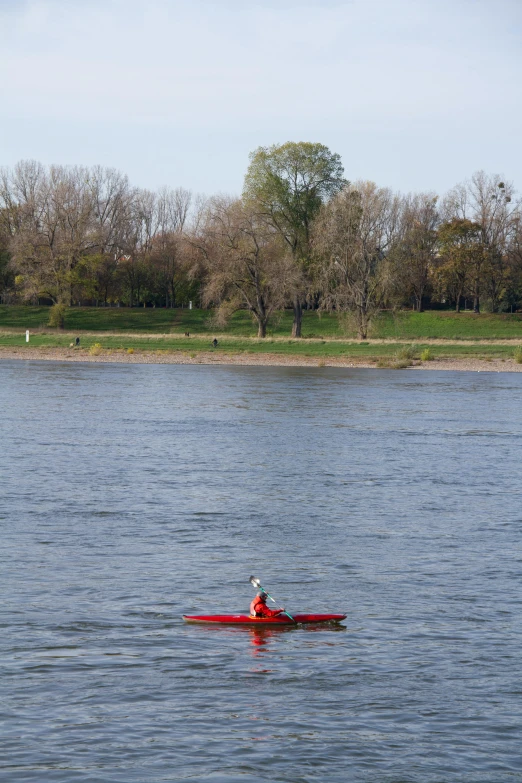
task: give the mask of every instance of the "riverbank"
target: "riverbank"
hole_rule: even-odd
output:
[[[408,367],[397,367],[392,361],[386,368],[377,358],[363,357],[311,357],[265,353],[261,354],[243,353],[225,353],[218,351],[200,351],[194,354],[189,354],[183,351],[153,351],[141,350],[130,353],[124,350],[105,349],[94,355],[87,350],[79,348],[47,347],[12,347],[0,346],[0,360],[79,362],[103,363],[209,365],[260,366],[369,368],[374,369],[412,369],[478,372],[522,372],[522,365],[513,360],[492,357],[474,358],[467,356],[447,358],[443,357],[427,361],[414,360]]]

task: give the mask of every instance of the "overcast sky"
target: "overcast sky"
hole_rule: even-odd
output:
[[[288,141],[320,141],[341,154],[348,179],[367,178],[399,190],[445,190],[480,169],[504,175],[522,189],[522,0],[208,0],[0,0],[0,165],[13,165],[17,160],[32,158],[47,163],[103,164],[126,172],[134,184],[151,188],[180,185],[201,193],[240,193],[250,151],[258,147]]]

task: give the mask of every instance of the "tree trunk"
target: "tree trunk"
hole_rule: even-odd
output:
[[[478,294],[474,295],[473,312],[477,314],[480,313],[480,300]]]
[[[266,337],[266,333],[267,323],[266,319],[258,318],[258,332],[257,337],[260,338],[264,338]]]
[[[300,338],[302,335],[302,305],[300,299],[296,296],[294,299],[293,307],[294,317],[292,329],[292,338]]]
[[[367,338],[368,328],[368,315],[364,308],[360,308],[358,311],[358,333],[359,339],[364,340]]]

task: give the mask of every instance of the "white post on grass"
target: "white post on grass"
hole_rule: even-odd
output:
[[[29,330],[26,330],[26,343],[29,343],[30,335],[30,334]]]
[[[192,301],[189,301],[189,308],[191,311],[192,307]]]

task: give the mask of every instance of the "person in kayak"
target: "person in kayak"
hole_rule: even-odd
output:
[[[284,608],[273,610],[267,606],[267,594],[261,589],[257,594],[257,595],[250,604],[250,616],[257,617],[275,617],[285,612]]]

